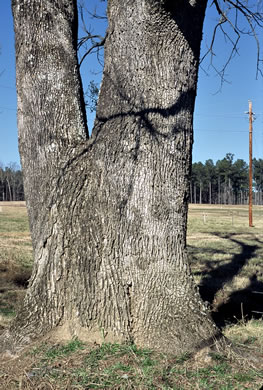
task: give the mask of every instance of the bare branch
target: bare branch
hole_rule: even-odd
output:
[[[93,34],[91,27],[87,27],[86,22],[85,15],[89,15],[93,18],[100,19],[107,19],[106,15],[102,16],[98,14],[95,7],[94,12],[87,10],[83,1],[79,2],[79,11],[83,32],[83,37],[79,38],[78,43],[78,52],[82,48],[84,52],[79,61],[79,66],[81,66],[83,62],[88,55],[92,53],[96,53],[98,61],[102,66],[103,64],[101,52],[103,48],[105,43],[106,37],[97,34]]]
[[[99,49],[104,46],[106,38],[106,36],[103,38],[98,42],[94,42],[92,35],[91,37],[86,37],[85,40],[86,38],[85,42],[89,40],[90,39],[92,43],[92,45],[85,53],[82,57],[79,63],[79,65],[80,67],[86,57],[93,52],[96,52],[98,60],[100,63],[101,65],[101,61],[99,58]]]
[[[260,12],[259,7],[263,0],[258,1],[257,4],[243,0],[212,0],[211,6],[214,5],[219,16],[219,20],[213,31],[211,41],[205,53],[201,59],[200,64],[210,53],[210,65],[221,78],[221,87],[225,79],[226,69],[235,55],[238,54],[238,44],[242,35],[249,35],[254,39],[257,48],[256,63],[256,77],[258,77],[259,72],[263,77],[263,62],[260,56],[261,46],[258,38],[257,31],[258,28],[263,28],[263,12]],[[218,69],[214,64],[214,47],[216,38],[219,32],[222,33],[226,41],[230,43],[230,52],[222,68]],[[231,37],[231,29],[235,36],[236,37]],[[244,21],[246,26],[244,28]]]

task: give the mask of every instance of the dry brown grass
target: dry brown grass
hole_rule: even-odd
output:
[[[32,249],[31,240],[29,232],[25,202],[0,202],[0,330],[6,327],[15,314],[16,311],[23,299],[28,280],[30,278],[32,266]]]

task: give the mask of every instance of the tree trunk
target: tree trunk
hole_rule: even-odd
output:
[[[221,183],[220,176],[218,176],[218,204],[221,204]]]
[[[10,181],[8,177],[6,177],[6,180],[8,189],[9,197],[9,201],[13,201],[11,188]]]
[[[202,204],[202,183],[200,180],[199,185],[199,204]]]
[[[13,2],[16,38],[18,105],[20,151],[25,178],[25,188],[34,248],[35,260],[33,273],[23,308],[9,331],[17,342],[25,342],[51,330],[89,340],[129,341],[158,350],[183,353],[213,342],[218,332],[196,288],[188,266],[186,248],[187,202],[188,198],[192,145],[192,127],[202,29],[206,1],[177,2],[173,6],[171,1],[112,0],[108,2],[108,15],[109,25],[105,48],[105,64],[94,129],[91,139],[87,141],[82,93],[76,58],[76,10],[74,1],[32,0],[29,8],[25,0],[17,0]]]
[[[223,194],[224,202],[225,206],[227,203],[227,185],[226,180],[225,178],[224,186],[224,190]]]
[[[228,202],[228,204],[233,204],[233,196],[231,183],[231,179],[229,177],[228,179],[228,192],[229,194],[228,199],[229,197]]]

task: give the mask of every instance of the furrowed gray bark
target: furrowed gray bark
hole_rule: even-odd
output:
[[[95,124],[91,139],[87,140],[82,92],[76,59],[76,14],[74,1],[47,1],[44,6],[40,0],[17,0],[13,2],[16,38],[19,140],[35,257],[34,269],[24,305],[9,331],[18,344],[51,331],[90,340],[129,341],[158,350],[177,352],[191,351],[215,339],[219,335],[193,281],[187,261],[186,240],[187,206],[192,145],[192,127],[201,37],[206,1],[178,1],[175,6],[172,1],[134,0],[127,3],[123,0],[109,0],[108,5],[109,25],[105,49],[105,64]]]

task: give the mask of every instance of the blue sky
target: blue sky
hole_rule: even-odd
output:
[[[202,65],[205,71],[200,70],[199,74],[198,89],[194,122],[194,139],[193,158],[194,162],[200,161],[204,162],[211,157],[215,161],[223,158],[227,152],[234,153],[235,159],[240,158],[248,161],[248,115],[244,113],[248,110],[248,99],[253,102],[253,111],[256,115],[256,119],[253,124],[253,155],[257,158],[263,158],[263,80],[260,75],[256,81],[256,45],[252,38],[245,36],[239,43],[239,55],[234,58],[228,68],[226,76],[228,83],[224,83],[220,91],[220,79],[209,66],[209,57]],[[10,0],[2,0],[0,6],[1,21],[0,26],[0,45],[1,49],[0,62],[0,70],[1,74],[0,81],[0,162],[6,165],[11,162],[19,162],[16,119],[15,63],[14,40]],[[82,67],[84,90],[90,81],[94,80],[99,83],[102,72],[102,68],[97,64],[96,55],[91,55]],[[213,9],[208,8],[205,23],[202,53],[204,51],[216,20],[216,15]],[[230,48],[221,35],[216,42],[215,51],[216,55],[215,60],[218,66],[222,64]],[[105,27],[102,21],[92,19],[87,25],[93,25],[93,30],[102,34]],[[103,11],[104,3],[94,0],[88,1],[92,10],[98,4],[98,12]],[[91,128],[94,115],[88,112],[89,120],[89,128]],[[259,34],[259,40],[263,43],[263,30]]]

